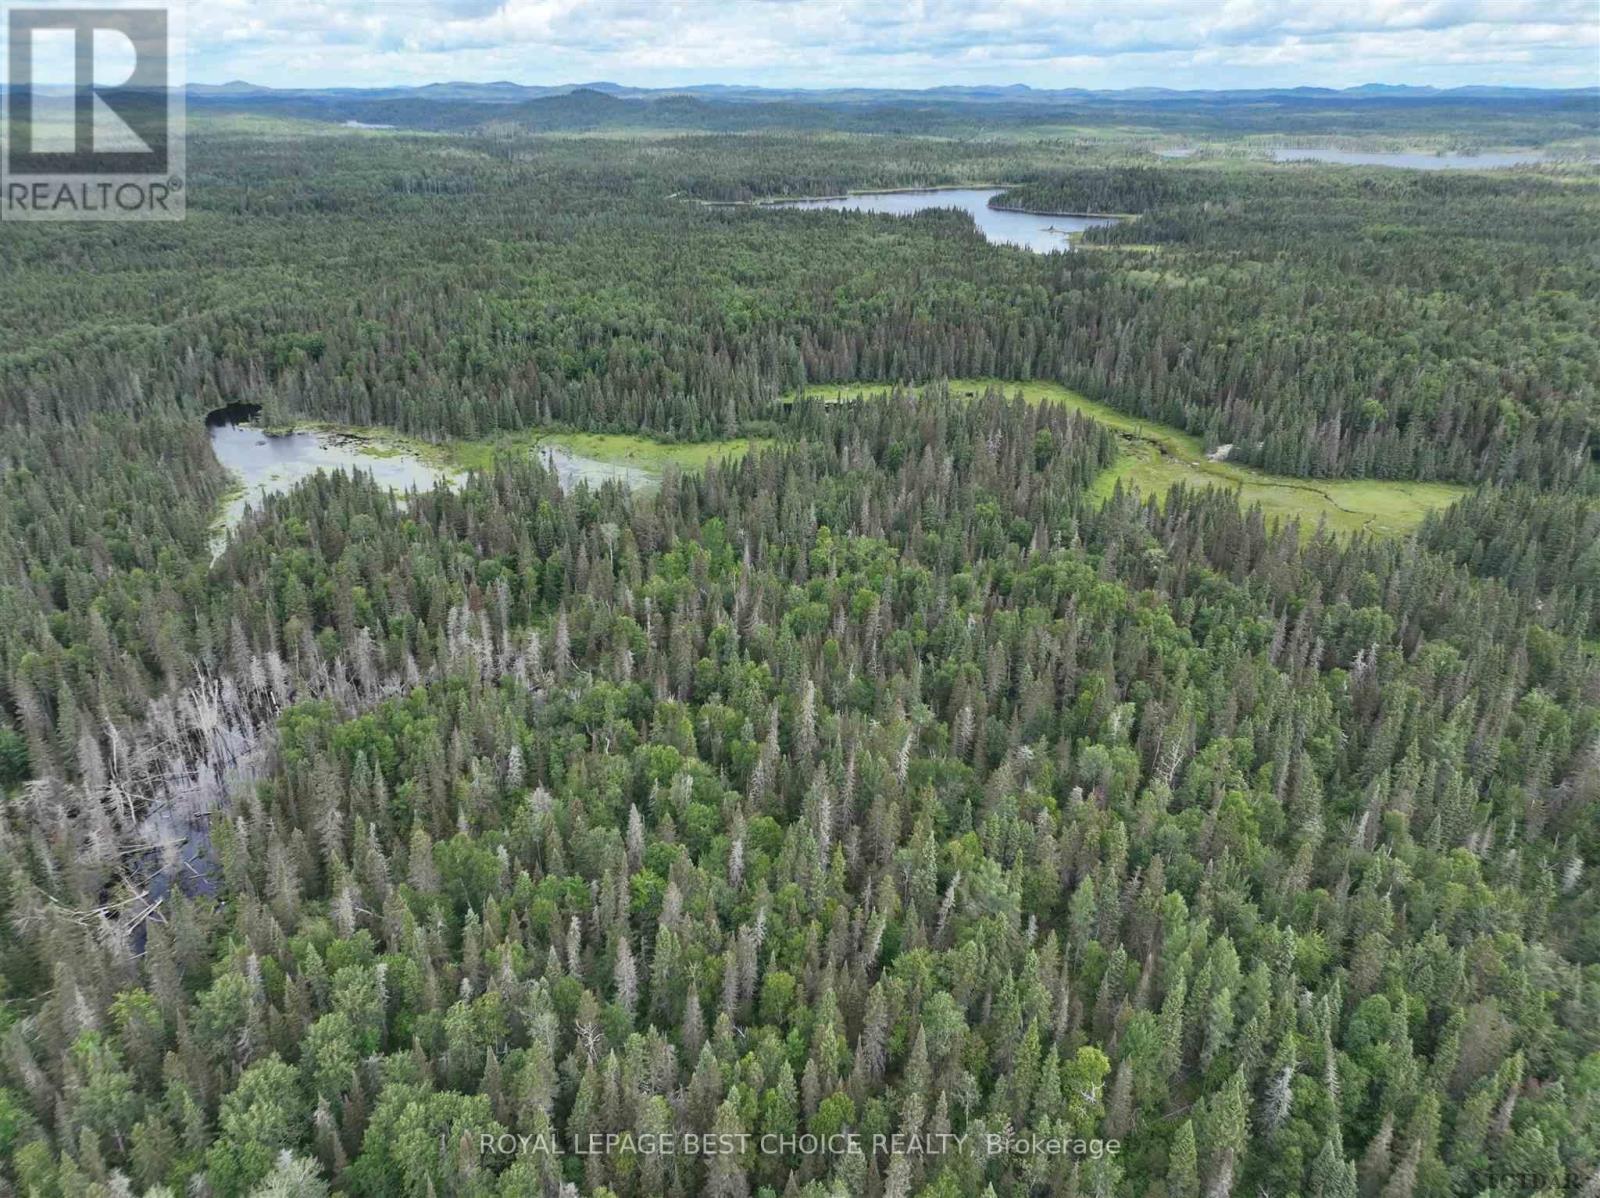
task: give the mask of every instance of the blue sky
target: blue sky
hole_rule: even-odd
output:
[[[214,83],[240,79],[272,86],[369,86],[463,80],[549,84],[604,80],[642,86],[724,83],[806,87],[1024,83],[1038,87],[1272,87],[1304,84],[1339,87],[1364,83],[1491,84],[1561,87],[1600,85],[1600,5],[1591,0],[840,0],[196,0],[188,5],[189,80]]]

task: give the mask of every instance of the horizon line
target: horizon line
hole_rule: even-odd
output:
[[[1306,91],[1340,94],[1380,91],[1409,91],[1442,94],[1477,90],[1548,93],[1600,93],[1600,83],[1560,87],[1484,82],[1455,84],[1393,83],[1375,81],[1339,87],[1311,83],[1228,87],[1178,87],[1163,85],[1137,84],[1120,87],[1044,87],[1018,82],[945,83],[920,87],[859,85],[783,86],[755,83],[694,82],[670,85],[631,84],[610,79],[593,79],[547,83],[497,79],[440,78],[426,82],[405,82],[349,84],[338,83],[273,85],[236,77],[220,81],[190,80],[183,86],[191,88],[247,87],[263,91],[353,91],[418,90],[441,87],[508,87],[533,90],[574,90],[614,88],[630,91],[664,93],[689,90],[705,90],[813,94],[848,92],[892,92],[915,94],[943,91],[1008,91],[1052,95],[1152,92],[1179,94],[1263,93]]]

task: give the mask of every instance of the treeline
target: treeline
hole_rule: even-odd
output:
[[[263,779],[214,816],[188,884],[148,893],[151,862],[122,851],[143,819],[122,765],[157,728],[85,722],[77,763],[51,758],[47,722],[33,733],[41,781],[7,795],[0,841],[0,1169],[22,1193],[397,1194],[728,1194],[879,1195],[1038,1194],[1562,1195],[1595,1185],[1600,1074],[1596,893],[1585,872],[1600,850],[1600,711],[1593,655],[1530,622],[1531,602],[1421,547],[1271,530],[1220,492],[1088,505],[1084,489],[1114,450],[1106,431],[1057,408],[929,394],[843,408],[800,404],[789,444],[634,497],[615,487],[569,495],[533,461],[402,503],[362,480],[320,478],[269,504],[195,590],[194,670],[226,682],[218,737],[245,710],[274,710],[279,728]],[[816,1155],[754,1149],[761,1135],[1002,1133],[1122,1141],[1118,1156]],[[572,1153],[571,1135],[751,1135],[751,1151],[709,1157]],[[485,1153],[479,1136],[504,1130],[558,1149]]]

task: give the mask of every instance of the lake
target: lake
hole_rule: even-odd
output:
[[[774,202],[771,207],[866,212],[903,216],[931,209],[954,208],[971,214],[981,234],[991,243],[1011,245],[1041,253],[1071,250],[1070,236],[1092,227],[1117,223],[1115,217],[1085,217],[1013,212],[989,207],[989,201],[1002,193],[1002,189],[936,189],[932,190],[862,193],[841,197]]]
[[[1272,160],[1280,162],[1311,160],[1340,164],[1383,166],[1423,170],[1478,170],[1503,168],[1544,162],[1544,154],[1534,150],[1476,153],[1435,153],[1423,151],[1395,152],[1353,151],[1313,147],[1276,147],[1271,152]]]

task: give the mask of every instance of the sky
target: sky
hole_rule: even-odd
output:
[[[1600,4],[1595,0],[192,0],[188,7],[188,80],[215,84],[237,79],[268,86],[384,86],[457,80],[547,85],[599,81],[655,88],[713,83],[791,87],[863,86],[919,88],[950,84],[1025,84],[1036,87],[1134,87],[1227,88],[1379,84],[1600,86]]]

